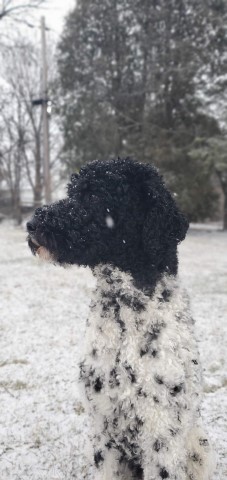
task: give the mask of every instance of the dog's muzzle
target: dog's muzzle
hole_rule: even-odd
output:
[[[53,257],[49,251],[37,241],[35,235],[36,229],[36,225],[34,221],[29,221],[26,226],[27,227],[28,235],[29,233],[27,240],[28,240],[28,244],[31,250],[34,255],[38,255],[42,260],[48,261],[52,261]]]
[[[26,226],[28,234],[27,241],[28,239],[28,244],[33,254],[35,255],[40,247],[40,245],[35,238],[36,226],[34,221],[31,221],[27,222]]]

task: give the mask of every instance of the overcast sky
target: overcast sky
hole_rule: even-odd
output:
[[[64,18],[67,14],[76,4],[76,0],[45,0],[45,7],[34,10],[30,13],[26,12],[25,18],[29,24],[36,28],[30,28],[22,23],[16,23],[9,17],[5,17],[5,19],[0,22],[0,40],[3,40],[3,44],[10,44],[11,39],[17,38],[20,34],[24,37],[32,38],[34,42],[40,43],[40,17],[43,15],[46,19],[46,25],[52,30],[48,35],[47,31],[47,44],[50,43],[57,42],[62,30],[64,23]],[[0,85],[4,84],[4,81],[1,75],[1,61],[0,63]],[[17,5],[17,0],[14,0],[14,4]],[[21,0],[20,4],[24,2]]]
[[[75,4],[75,0],[46,0],[45,8],[41,9],[37,12],[36,17],[39,17],[42,13],[46,18],[46,22],[48,27],[49,27],[57,33],[60,33],[63,26],[64,18],[65,15],[73,8]]]
[[[19,19],[23,18],[27,21],[27,25],[20,22],[16,22],[9,16],[0,21],[0,29],[1,39],[3,38],[5,45],[16,36],[21,35],[31,37],[36,41],[39,41],[40,37],[40,17],[45,15],[46,22],[46,26],[51,29],[50,35],[47,35],[47,42],[51,39],[57,41],[61,33],[64,23],[64,18],[76,4],[76,0],[46,0],[43,7],[35,10],[27,10],[26,14],[21,15]],[[14,0],[14,5],[17,5],[17,0]],[[20,4],[22,4],[23,0],[20,0]],[[29,29],[29,25],[34,27]]]

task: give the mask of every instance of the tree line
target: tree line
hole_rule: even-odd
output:
[[[213,217],[218,203],[219,192],[222,191],[227,209],[227,165],[225,132],[216,106],[225,88],[224,76],[226,69],[226,27],[227,2],[223,0],[168,0],[78,0],[76,6],[66,19],[65,26],[58,48],[58,62],[60,86],[60,112],[64,137],[63,162],[69,171],[77,169],[84,163],[95,158],[107,159],[112,156],[131,156],[142,161],[155,163],[163,173],[172,191],[176,193],[178,201],[191,220],[195,221]],[[227,229],[227,212],[223,223]]]
[[[221,0],[128,0],[77,0],[74,8],[66,17],[63,31],[54,57],[50,54],[50,90],[54,103],[54,113],[51,124],[52,170],[58,174],[67,176],[88,161],[95,159],[105,160],[114,156],[130,156],[141,161],[154,163],[161,171],[180,205],[191,221],[214,219],[220,212],[220,198],[222,198],[223,225],[227,229],[227,146],[225,122],[226,88],[227,0]],[[11,195],[14,215],[21,220],[21,185],[25,182],[33,193],[34,206],[40,205],[43,200],[42,118],[40,110],[32,107],[32,99],[39,97],[39,81],[41,73],[39,48],[30,41],[21,37],[14,46],[1,45],[3,83],[0,96],[0,181],[6,182]],[[28,24],[24,9],[39,6],[43,1],[20,2],[22,10],[15,8],[20,5],[14,0],[6,0],[0,18],[0,28],[8,14],[13,16]]]

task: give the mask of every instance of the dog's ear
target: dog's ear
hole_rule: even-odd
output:
[[[90,183],[88,179],[82,177],[81,178],[79,174],[75,173],[71,175],[71,183],[69,183],[67,187],[68,195],[69,198],[73,198],[76,195],[83,195],[90,191]]]
[[[147,208],[147,214],[145,220],[143,231],[143,247],[145,252],[154,259],[156,255],[163,256],[172,247],[176,247],[185,237],[189,226],[186,218],[177,206],[172,196],[165,186],[161,177],[156,178],[147,185],[147,200],[146,204]]]

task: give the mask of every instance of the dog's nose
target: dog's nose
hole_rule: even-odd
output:
[[[26,225],[28,233],[34,233],[36,229],[35,224],[34,222],[30,221],[26,223]]]

